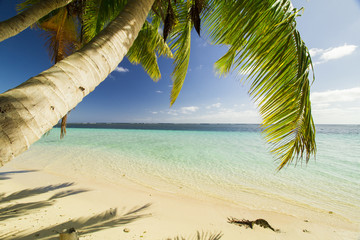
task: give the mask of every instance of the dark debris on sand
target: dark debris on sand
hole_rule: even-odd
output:
[[[244,219],[240,220],[235,218],[230,217],[232,218],[228,218],[228,223],[235,224],[241,226],[246,226],[244,227],[253,229],[254,225],[258,225],[264,228],[268,228],[275,232],[280,232],[280,230],[278,229],[274,229],[266,220],[262,219],[258,219],[254,221],[252,221]]]

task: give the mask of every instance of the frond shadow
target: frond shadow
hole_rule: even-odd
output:
[[[200,233],[199,230],[196,235],[193,237],[187,238],[180,236],[178,236],[174,238],[168,238],[165,240],[219,240],[224,235],[221,232],[217,233],[204,232]]]
[[[40,201],[29,202],[12,204],[11,201],[18,200],[37,195],[64,188],[69,187],[74,185],[74,183],[62,183],[64,184],[50,185],[43,187],[22,190],[11,194],[7,196],[5,193],[0,193],[0,204],[7,204],[7,206],[0,208],[0,221],[2,221],[13,218],[27,215],[38,210],[42,208],[48,207],[56,203],[56,199],[62,198],[81,193],[90,191],[86,189],[80,189],[63,191],[56,193],[48,199]]]
[[[7,219],[23,216],[30,213],[31,212],[41,208],[47,207],[53,205],[53,203],[49,201],[37,201],[39,202],[35,202],[21,203],[17,204],[6,207],[0,209],[0,221],[3,221]]]
[[[0,236],[1,239],[8,240],[29,240],[34,238],[38,239],[57,240],[60,232],[64,229],[74,228],[78,231],[80,236],[93,233],[99,231],[110,228],[112,228],[127,224],[139,219],[149,216],[151,215],[149,214],[142,213],[152,205],[150,204],[146,204],[143,206],[137,207],[129,211],[122,214],[118,214],[116,209],[110,209],[97,215],[89,217],[84,217],[73,220],[70,220],[61,224],[53,225],[38,231],[31,232],[28,230],[17,232],[10,232]]]
[[[90,190],[84,189],[78,189],[76,190],[69,190],[60,192],[55,194],[51,197],[48,199],[50,200],[62,198],[77,194],[82,193],[89,191]]]
[[[20,173],[24,173],[35,172],[39,170],[21,170],[19,171],[12,171],[4,172],[0,172],[0,180],[6,180],[11,178],[7,175],[10,175]]]
[[[22,190],[11,194],[5,197],[2,197],[6,194],[2,193],[0,195],[0,203],[8,202],[32,196],[41,194],[59,189],[69,187],[74,185],[74,183],[62,183],[64,184],[50,185],[43,187]]]

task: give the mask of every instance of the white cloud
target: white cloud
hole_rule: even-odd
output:
[[[180,110],[180,112],[184,114],[188,114],[193,113],[199,110],[199,107],[194,106],[191,106],[187,107],[182,107]]]
[[[208,47],[206,46],[211,45],[209,41],[208,43],[205,39],[201,38],[196,38],[195,40],[197,44],[197,46],[202,47]]]
[[[315,124],[360,124],[360,107],[351,107],[337,106],[333,106],[335,107],[330,107],[318,109],[314,109],[312,112],[314,119]]]
[[[329,60],[341,58],[345,56],[350,55],[356,50],[357,46],[353,45],[346,45],[335,48],[328,49],[321,55],[321,59],[327,61]]]
[[[214,113],[205,114],[201,116],[198,118],[199,122],[220,123],[260,123],[261,119],[256,109],[249,109],[241,111],[237,109],[223,108],[216,112]]]
[[[181,107],[181,108],[177,110],[173,109],[171,109],[167,112],[169,115],[178,116],[180,114],[191,114],[197,112],[199,109],[199,107],[195,106],[190,106],[188,107]]]
[[[119,72],[129,72],[129,69],[121,67],[122,66],[117,66],[119,67],[116,67],[114,71]]]
[[[156,93],[160,93],[159,94],[163,93],[163,91],[157,90]]]
[[[337,47],[325,49],[314,48],[309,50],[311,57],[315,58],[315,57],[319,60],[314,64],[319,64],[324,63],[330,60],[339,59],[352,54],[356,49],[358,47],[355,45],[349,45],[345,44],[345,45]]]
[[[322,92],[315,92],[311,94],[311,98],[312,104],[327,104],[332,103],[349,102],[353,102],[359,100],[360,100],[360,87],[356,87],[354,88],[339,90],[333,90]]]
[[[321,92],[315,92],[311,94],[312,112],[314,119],[316,124],[360,124],[360,87],[353,87],[355,88],[337,90],[333,90]]]
[[[205,108],[207,109],[216,108],[220,108],[222,104],[220,103],[217,103],[210,105]]]
[[[189,106],[176,109],[173,108],[169,110],[165,111],[158,111],[159,114],[151,120],[155,122],[158,121],[164,122],[185,123],[260,123],[261,121],[259,114],[254,105],[244,105],[244,107],[236,106],[238,107],[224,107],[222,103],[218,102],[217,103],[211,104],[205,107]]]
[[[309,50],[309,52],[311,56],[311,57],[315,57],[319,55],[320,54],[322,54],[325,50],[323,49],[313,48]]]
[[[169,115],[177,116],[178,115],[178,111],[171,109],[167,112]]]
[[[199,107],[195,106],[189,106],[167,109],[162,111],[160,110],[154,110],[158,114],[152,113],[151,118],[153,122],[193,123],[261,123],[261,118],[254,104],[248,103],[247,104],[243,103],[227,105],[222,101],[219,100],[214,103]],[[360,86],[346,89],[339,89],[324,91],[319,91],[311,93],[312,113],[314,118],[315,124],[360,124]]]
[[[175,117],[166,119],[166,120],[170,122],[193,123],[260,123],[261,119],[258,113],[255,109],[249,109],[241,111],[237,109],[221,108],[214,112],[199,112],[195,114],[190,115],[185,115],[171,114]]]
[[[200,65],[196,67],[196,70],[202,70],[204,66],[205,65],[200,64]]]

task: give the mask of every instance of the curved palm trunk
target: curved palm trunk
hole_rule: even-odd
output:
[[[133,43],[146,19],[154,0],[131,0],[120,15],[105,29],[82,49],[61,61],[39,75],[32,78],[15,88],[0,95],[0,167],[27,149],[45,133],[49,130],[70,110],[74,108],[77,104],[109,75],[117,66],[123,58]]]
[[[48,14],[52,11],[58,8],[65,6],[74,0],[45,0],[47,1],[42,1],[34,5],[22,12],[11,18],[0,23],[0,42],[5,40],[11,37],[16,35],[35,23],[40,19]]]

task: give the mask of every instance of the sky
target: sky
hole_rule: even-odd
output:
[[[219,78],[216,74],[213,65],[227,50],[223,47],[211,46],[204,36],[199,37],[193,32],[189,69],[183,88],[175,104],[171,108],[169,98],[172,84],[171,75],[173,68],[172,59],[159,58],[159,64],[162,76],[159,82],[153,82],[139,65],[133,65],[125,58],[114,71],[70,113],[68,121],[78,123],[89,122],[162,123],[168,122],[177,123],[260,123],[261,119],[254,104],[248,94],[249,85],[241,83],[239,78],[232,74],[225,78]],[[316,124],[360,124],[360,0],[293,0],[294,8],[303,8],[302,16],[297,18],[297,27],[311,54],[314,65],[315,77],[311,90],[312,114]],[[0,92],[6,91],[47,69],[52,65],[46,49],[45,42],[39,31],[28,29],[18,35],[0,43]],[[18,1],[10,1],[0,0],[0,22],[16,14],[15,5]]]

